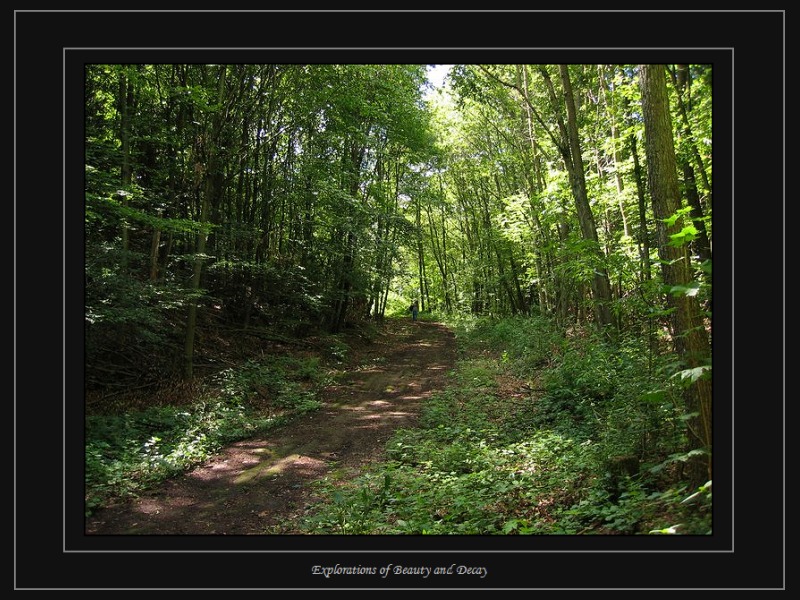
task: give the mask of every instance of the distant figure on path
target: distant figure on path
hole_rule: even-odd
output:
[[[415,300],[411,305],[409,309],[412,315],[412,321],[416,321],[418,316],[419,308],[418,301]]]

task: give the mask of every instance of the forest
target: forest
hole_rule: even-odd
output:
[[[699,64],[448,64],[443,85],[433,85],[427,64],[86,64],[85,69],[85,496],[87,517],[114,502],[133,497],[207,460],[228,443],[273,431],[298,416],[320,410],[324,390],[350,369],[362,342],[381,338],[385,329],[409,320],[409,303],[419,301],[420,321],[440,324],[454,335],[458,354],[447,384],[424,403],[419,427],[399,429],[386,443],[384,460],[359,477],[332,485],[293,531],[346,534],[631,535],[708,535],[712,533],[712,166],[712,65]]]

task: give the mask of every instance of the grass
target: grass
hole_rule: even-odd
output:
[[[387,459],[355,479],[327,478],[317,484],[323,501],[298,522],[292,523],[292,530],[312,534],[377,535],[436,535],[711,534],[711,485],[692,488],[681,477],[681,466],[693,453],[686,452],[680,388],[675,384],[674,366],[647,355],[638,340],[624,340],[613,345],[582,331],[566,337],[543,318],[492,319],[464,319],[449,324],[457,333],[459,358],[445,388],[425,402],[419,428],[398,430],[385,446]],[[86,515],[112,499],[134,496],[151,486],[209,458],[225,444],[265,432],[319,406],[316,393],[334,375],[316,357],[267,356],[221,372],[192,403],[91,415],[86,418]],[[343,364],[350,350],[344,339],[334,338],[324,355],[331,365]]]
[[[167,405],[135,410],[119,410],[111,414],[93,414],[86,417],[86,450],[85,503],[87,516],[113,499],[135,496],[159,482],[200,463],[212,456],[225,444],[266,432],[282,425],[298,415],[318,409],[320,403],[316,396],[319,389],[329,381],[330,372],[321,366],[319,357],[294,358],[285,356],[267,356],[220,372],[194,402],[184,405]],[[332,351],[337,358],[343,356],[347,349],[343,342],[337,341]]]
[[[679,465],[686,455],[677,451],[683,441],[677,390],[669,390],[668,377],[642,369],[643,355],[631,340],[613,347],[589,336],[568,339],[554,330],[545,319],[470,320],[452,324],[458,334],[460,358],[446,388],[427,401],[419,428],[400,430],[386,443],[387,460],[354,480],[325,479],[318,483],[320,495],[327,499],[293,528],[309,534],[384,535],[444,535],[703,534],[711,533],[711,488],[691,489],[681,480]]]

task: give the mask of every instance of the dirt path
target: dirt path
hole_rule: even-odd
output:
[[[254,535],[294,533],[291,522],[315,503],[313,482],[334,473],[345,480],[358,476],[366,464],[382,460],[385,443],[396,428],[414,426],[423,400],[435,390],[444,387],[446,374],[455,364],[455,339],[442,325],[420,321],[391,321],[385,333],[360,358],[361,368],[350,372],[344,382],[325,390],[323,407],[264,437],[245,440],[226,447],[219,455],[185,475],[168,481],[160,487],[130,503],[106,508],[86,520],[86,534]]]

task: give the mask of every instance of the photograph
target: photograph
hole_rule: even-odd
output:
[[[81,11],[15,11],[15,258],[27,262],[17,269],[15,312],[15,589],[193,590],[456,589],[460,590],[785,589],[785,427],[783,255],[784,11]],[[59,362],[47,361],[42,336],[22,336],[52,302],[62,302]],[[386,32],[388,20],[404,31],[427,24],[423,45]],[[558,42],[554,29],[584,24],[592,34]],[[334,36],[357,23],[366,31],[351,43]],[[671,24],[672,37],[653,36],[655,20]],[[486,41],[465,41],[469,29],[486,28]],[[744,36],[763,22],[761,46]],[[19,234],[39,229],[35,251]],[[319,38],[303,32],[314,24],[328,27]],[[760,86],[742,91],[742,71]],[[42,474],[55,452],[55,478]],[[42,570],[43,554],[62,566]]]

